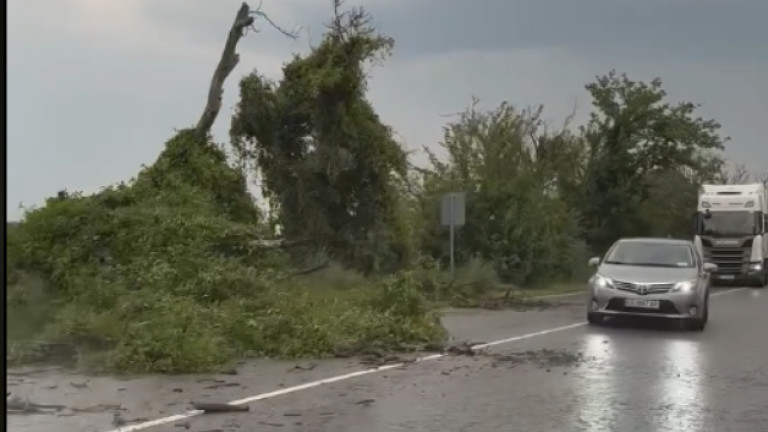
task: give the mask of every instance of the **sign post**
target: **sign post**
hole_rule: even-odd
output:
[[[441,225],[449,227],[450,235],[450,267],[452,278],[455,272],[455,229],[465,224],[465,210],[466,193],[462,192],[455,192],[446,194],[442,197],[441,208]]]

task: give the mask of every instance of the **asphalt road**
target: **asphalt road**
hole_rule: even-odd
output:
[[[305,431],[361,432],[394,431],[553,431],[680,431],[753,432],[768,431],[768,290],[718,290],[711,303],[710,324],[703,333],[680,331],[672,325],[640,321],[623,321],[596,328],[585,325],[582,298],[554,299],[558,303],[544,310],[524,312],[452,311],[445,316],[445,324],[458,339],[495,344],[474,355],[464,354],[445,356],[374,371],[352,361],[306,363],[265,362],[240,366],[238,375],[203,377],[160,377],[123,380],[64,376],[56,372],[9,376],[18,382],[8,390],[24,393],[36,402],[92,408],[89,413],[66,411],[56,414],[8,415],[9,432],[77,431],[116,432],[111,404],[122,404],[121,419],[136,420],[121,430],[127,432],[150,431],[154,432]],[[223,402],[240,400],[251,409],[247,412],[173,416],[185,412],[191,400]],[[335,376],[332,382],[317,381]]]

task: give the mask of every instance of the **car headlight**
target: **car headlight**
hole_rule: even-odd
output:
[[[614,288],[613,282],[611,279],[598,274],[593,276],[591,282],[592,286],[598,288]]]
[[[749,266],[749,270],[752,271],[756,271],[758,272],[763,270],[763,268],[762,263],[758,262],[754,262],[756,263],[751,263]]]
[[[678,282],[674,287],[672,291],[675,292],[689,292],[693,290],[696,285],[696,282],[697,281],[694,280],[690,281]]]

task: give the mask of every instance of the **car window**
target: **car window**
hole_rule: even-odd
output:
[[[647,266],[692,268],[698,265],[697,259],[694,252],[691,247],[685,244],[646,242],[630,241],[632,242],[620,242],[607,254],[605,264]]]

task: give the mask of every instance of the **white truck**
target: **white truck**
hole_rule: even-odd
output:
[[[768,189],[762,183],[737,185],[703,185],[700,193],[695,221],[695,243],[707,261],[715,264],[719,267],[713,274],[713,282],[743,282],[761,287],[768,285]]]

